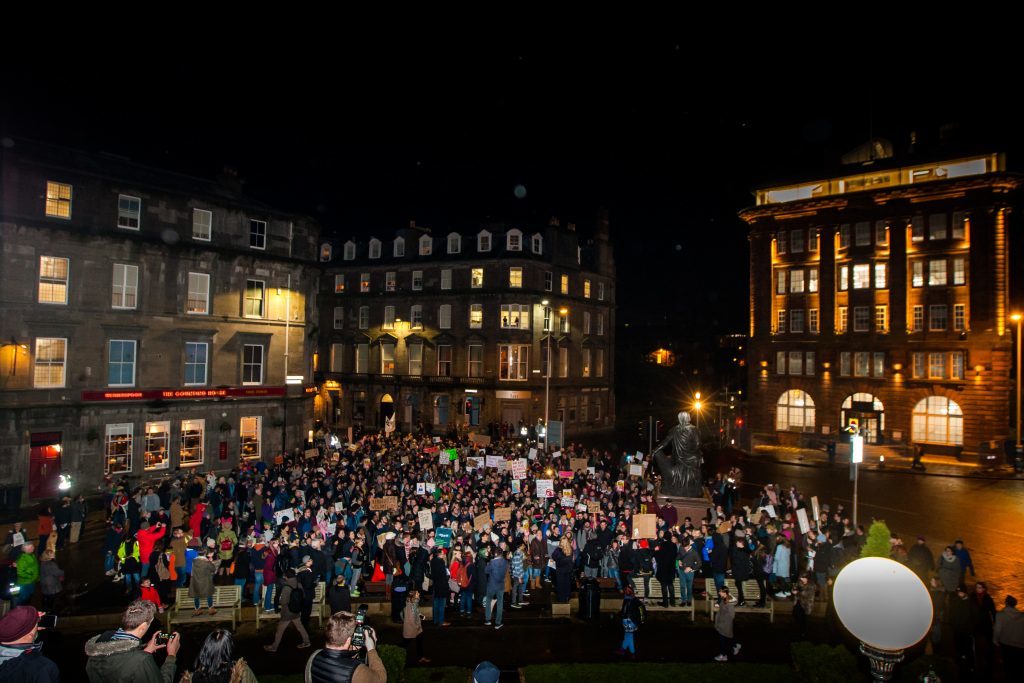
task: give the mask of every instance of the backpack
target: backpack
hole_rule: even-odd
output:
[[[302,610],[304,593],[301,587],[296,587],[291,591],[287,607],[289,611],[295,614],[301,613]]]
[[[470,584],[470,578],[468,570],[468,564],[463,564],[460,568],[458,574],[458,584],[460,588],[468,588]]]
[[[232,552],[234,548],[234,544],[231,539],[231,538],[226,536],[220,543],[220,548],[222,552]]]

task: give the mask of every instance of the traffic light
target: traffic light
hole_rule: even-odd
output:
[[[465,413],[466,415],[470,415],[472,411],[472,399],[468,398],[467,398],[465,402]]]
[[[661,420],[657,420],[655,423],[655,431],[654,440],[660,440],[660,435],[664,428],[664,422]]]
[[[738,417],[736,420],[736,427],[738,428],[742,428],[744,423],[744,421],[742,417]]]

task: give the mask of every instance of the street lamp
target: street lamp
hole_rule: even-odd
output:
[[[541,302],[544,307],[544,317],[548,322],[546,345],[545,395],[544,412],[544,448],[547,452],[549,444],[549,398],[550,388],[551,360],[550,353],[551,347],[550,343],[552,331],[551,329],[552,323],[550,304],[549,299],[545,299]]]
[[[913,571],[901,563],[882,557],[865,557],[848,564],[838,575],[834,583],[833,598],[837,615],[843,624],[860,642],[860,651],[869,658],[874,681],[890,681],[895,665],[903,660],[905,650],[917,644],[928,632],[932,623],[933,612],[932,603],[928,590]]]
[[[694,405],[696,417],[696,427],[699,434],[700,423],[699,425],[701,406],[702,408],[701,395],[701,391],[696,391],[694,397],[695,395],[695,400]]]
[[[1022,445],[1021,424],[1021,329],[1022,316],[1021,313],[1015,313],[1010,316],[1011,320],[1016,323],[1017,332],[1016,345],[1016,384],[1015,388],[1016,398],[1016,433],[1015,456],[1015,466],[1024,449]]]

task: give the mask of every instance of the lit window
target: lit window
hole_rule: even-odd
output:
[[[776,374],[780,375],[785,374],[786,370],[786,360],[787,356],[786,352],[782,351],[776,351],[776,360],[775,364],[776,370]]]
[[[501,327],[504,329],[529,329],[530,325],[530,305],[526,304],[510,304],[501,306]]]
[[[871,354],[867,352],[854,352],[854,376],[859,377],[865,377],[869,375]]]
[[[245,294],[245,307],[244,316],[250,318],[264,318],[265,287],[265,282],[258,280],[247,280]]]
[[[551,332],[551,309],[549,306],[545,306],[543,310],[543,331],[547,332]]]
[[[965,376],[965,361],[963,352],[951,352],[951,378],[956,379],[963,380]]]
[[[360,278],[360,292],[367,293],[365,292],[370,292],[371,280],[370,273],[361,273]]]
[[[170,421],[148,422],[145,427],[144,469],[148,471],[169,469],[170,459]]]
[[[560,282],[561,286],[560,288],[561,294],[565,295],[569,295],[569,276],[566,274],[562,274]]]
[[[790,272],[790,293],[804,293],[804,271],[800,269],[795,269]]]
[[[840,375],[845,377],[851,375],[851,352],[844,351],[840,353]]]
[[[336,274],[335,277],[335,281],[334,290],[336,294],[341,294],[345,292],[345,276],[342,274]]]
[[[542,254],[543,250],[543,237],[539,234],[534,234],[531,241],[531,248],[533,253],[538,255]]]
[[[452,345],[437,345],[437,375],[441,377],[448,377],[452,376]]]
[[[491,235],[492,234],[485,230],[478,233],[477,240],[477,244],[478,252],[489,252],[491,249]]]
[[[513,229],[508,232],[506,238],[506,249],[510,251],[522,251],[522,234],[519,230]]]
[[[33,374],[33,386],[38,389],[47,388],[61,388],[65,386],[65,379],[67,340],[63,338],[37,338]]]
[[[381,374],[392,375],[395,373],[395,344],[391,343],[381,343],[380,348],[381,367],[380,370]]]
[[[468,346],[468,377],[483,377],[483,345],[472,344]]]
[[[483,320],[483,304],[471,304],[469,310],[469,329],[481,329]]]
[[[360,343],[355,345],[355,372],[358,374],[366,374],[369,368],[368,364],[369,354],[369,345],[366,343]]]
[[[186,314],[209,314],[209,284],[210,278],[209,274],[190,272],[188,276],[188,287],[186,307]]]
[[[193,220],[192,224],[193,230],[193,239],[201,241],[210,241],[212,236],[212,211],[195,208],[193,211]]]
[[[797,333],[802,333],[804,326],[804,309],[795,309],[790,312],[790,332]]]
[[[776,409],[776,430],[781,431],[815,431],[815,403],[805,391],[794,389],[783,393],[777,401]]]
[[[790,248],[793,253],[802,253],[804,250],[804,230],[793,230],[790,234]]]
[[[108,347],[108,387],[129,387],[135,384],[136,341],[132,340],[110,340]]]
[[[569,375],[569,351],[568,347],[563,346],[558,348],[559,378],[567,378]]]
[[[185,347],[184,382],[185,386],[198,386],[205,385],[207,381],[207,370],[208,344],[204,342],[186,342]]]
[[[48,256],[40,256],[38,303],[67,304],[68,298],[69,259],[65,258]]]
[[[855,241],[855,246],[867,246],[871,244],[871,224],[868,222],[857,222],[854,227]]]
[[[343,251],[343,256],[344,260],[354,260],[356,255],[356,245],[353,241],[349,241],[344,244]]]
[[[441,269],[441,279],[440,286],[441,290],[450,290],[452,287],[452,269]]]
[[[888,326],[887,305],[875,305],[875,328],[876,332],[883,333],[888,332]]]
[[[432,249],[433,239],[428,235],[422,235],[419,240],[419,256],[427,256],[432,254]]]
[[[480,268],[472,268],[471,273],[471,288],[482,288],[484,281],[484,270],[481,266]]]
[[[912,378],[917,379],[923,378],[925,374],[925,354],[920,352],[916,353],[913,353]]]
[[[933,352],[928,354],[928,375],[929,379],[944,379],[946,372],[946,357],[944,353]]]
[[[258,459],[261,455],[261,431],[262,417],[258,416],[242,417],[240,423],[240,455],[242,459]]]
[[[407,346],[408,362],[408,374],[412,376],[421,376],[423,364],[423,349],[424,347],[422,343],[414,343]]]
[[[604,367],[605,353],[604,349],[596,349],[595,376],[599,378],[604,378]]]
[[[583,334],[588,335],[591,333],[591,313],[588,311],[583,311]]]
[[[412,305],[410,309],[410,316],[411,328],[415,330],[423,329],[423,322],[422,305]]]
[[[786,290],[786,274],[785,270],[778,270],[776,274],[776,294],[785,294]]]
[[[257,385],[263,383],[263,365],[264,349],[262,345],[243,345],[242,372],[242,385]]]
[[[358,329],[364,330],[369,328],[369,306],[360,306],[358,316]]]
[[[786,311],[783,309],[778,309],[777,312],[777,316],[776,333],[784,333],[786,329]]]
[[[838,321],[837,328],[839,333],[846,333],[848,330],[848,309],[845,305],[838,307]]]
[[[809,332],[816,334],[820,332],[819,325],[819,316],[818,309],[809,309],[809,318],[808,316],[809,324]]]
[[[788,374],[793,375],[803,375],[803,353],[800,351],[791,351],[788,355]]]
[[[456,233],[450,233],[447,238],[447,254],[459,254],[461,251],[461,236]]]
[[[958,331],[962,331],[966,330],[966,313],[965,304],[954,304],[954,330]]]
[[[510,267],[509,272],[509,288],[521,288],[523,280],[523,271],[521,267]]]
[[[870,287],[870,268],[868,264],[857,264],[853,266],[853,289],[866,289]]]
[[[887,289],[887,263],[883,262],[875,263],[874,269],[875,273],[875,285],[876,289]]]
[[[924,284],[924,261],[913,261],[911,265],[912,271],[912,287],[922,287]]]
[[[546,271],[544,275],[544,291],[553,291],[553,273],[550,271]]]
[[[393,247],[393,257],[398,258],[404,257],[405,253],[405,241],[403,237],[398,237],[394,240]]]
[[[117,227],[132,230],[138,230],[140,225],[141,205],[141,198],[124,195],[119,195],[118,200],[118,214]]]
[[[839,286],[840,291],[844,291],[848,290],[849,286],[849,267],[844,265],[840,267],[840,271]]]
[[[584,279],[583,288],[584,298],[589,299],[591,298],[591,281],[588,279]]]
[[[877,245],[888,245],[888,224],[884,221],[876,221],[875,226],[875,241]]]
[[[964,285],[966,281],[965,270],[965,259],[962,257],[957,257],[952,259],[953,273],[953,285]]]
[[[924,309],[923,305],[914,305],[912,313],[912,332],[919,332],[924,330]]]
[[[390,292],[394,292],[396,289],[396,274],[393,270],[386,273],[385,291]]]
[[[818,278],[819,272],[816,268],[814,269],[808,269],[807,273],[808,277],[808,292],[818,292]]]
[[[104,474],[126,473],[131,471],[132,467],[133,443],[133,423],[122,423],[106,425],[106,430],[104,452],[105,457],[104,464]]]
[[[929,275],[928,282],[929,286],[939,286],[947,284],[947,267],[945,259],[934,259],[929,261]]]
[[[591,376],[591,349],[585,346],[582,350],[582,359],[581,376],[586,378]]]
[[[451,312],[452,306],[449,304],[442,304],[439,308],[439,312],[438,319],[439,323],[438,325],[440,329],[451,329]]]
[[[569,313],[567,311],[565,312],[559,311],[559,332],[562,334],[568,334],[570,331]]]
[[[72,185],[47,180],[46,191],[45,216],[66,219],[71,219],[72,197]]]
[[[393,329],[395,322],[395,306],[389,305],[384,307],[384,318],[382,326],[383,329]]]
[[[262,250],[266,248],[267,228],[267,221],[250,219],[250,247],[256,249]]]
[[[947,233],[947,216],[944,214],[931,214],[928,219],[929,225],[929,240],[937,240],[946,239]]]
[[[380,259],[382,252],[382,242],[378,239],[372,237],[368,244],[368,257],[371,259]]]
[[[911,242],[922,242],[925,238],[925,225],[923,216],[913,216],[911,224]]]
[[[879,378],[884,377],[885,369],[885,352],[874,352],[872,357],[873,363],[872,373],[874,377]]]
[[[865,332],[869,331],[870,323],[870,308],[865,306],[863,307],[854,307],[854,332]]]
[[[200,419],[196,420],[183,420],[181,426],[181,450],[179,464],[183,466],[200,465],[204,462],[204,442],[205,420]]]
[[[943,304],[939,305],[933,305],[929,306],[929,330],[934,331],[943,331],[947,329],[948,325],[948,319],[947,306]]]
[[[412,291],[421,291],[423,288],[423,270],[413,270],[412,273]]]
[[[344,349],[344,345],[340,343],[331,343],[330,367],[330,372],[335,373],[343,372]]]

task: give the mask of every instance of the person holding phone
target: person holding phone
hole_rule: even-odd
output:
[[[90,683],[156,683],[173,681],[175,677],[176,656],[180,648],[180,637],[176,631],[165,641],[160,639],[161,633],[155,633],[144,646],[142,640],[157,617],[157,607],[153,602],[139,599],[132,602],[125,611],[120,628],[93,637],[85,644],[85,652],[88,657],[86,672]],[[157,665],[153,655],[165,647],[167,655],[162,666]]]
[[[305,683],[330,683],[336,681],[350,681],[354,683],[387,683],[387,671],[376,649],[376,634],[372,628],[365,626],[365,643],[363,648],[354,647],[352,642],[356,627],[356,616],[348,612],[338,612],[331,616],[325,627],[326,644],[325,648],[314,652],[305,666],[304,679]],[[365,664],[362,655],[365,650]]]
[[[13,609],[0,620],[0,680],[21,681],[36,681],[44,683],[57,683],[60,679],[57,665],[41,653],[42,643],[36,643],[37,632],[45,626],[39,622],[46,615],[29,606],[20,606]]]

